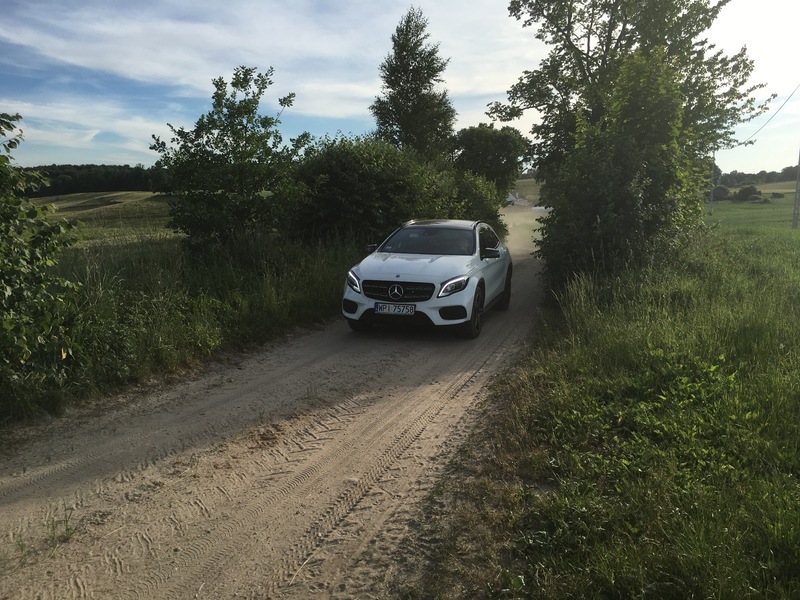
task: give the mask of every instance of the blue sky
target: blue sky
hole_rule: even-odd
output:
[[[0,112],[21,113],[25,141],[13,154],[19,166],[55,164],[152,164],[157,156],[148,149],[152,133],[169,140],[168,123],[189,128],[209,107],[214,77],[229,79],[235,66],[274,67],[274,84],[267,92],[261,112],[277,115],[277,97],[296,92],[296,103],[282,114],[280,129],[286,139],[308,130],[313,136],[368,133],[375,125],[368,108],[380,91],[379,65],[391,49],[391,34],[412,3],[406,0],[22,0],[3,0],[0,28]],[[430,42],[440,43],[440,56],[451,59],[445,74],[445,86],[458,113],[457,129],[489,121],[485,114],[487,103],[506,100],[506,91],[526,69],[535,68],[547,49],[507,13],[508,0],[415,0],[429,22]],[[800,83],[794,40],[800,4],[793,0],[732,0],[708,35],[728,55],[745,45],[756,64],[755,81],[769,84],[763,94],[777,93],[771,112],[739,128],[740,140],[756,132]],[[720,152],[716,158],[723,172],[777,170],[797,163],[800,146],[800,90],[757,136],[755,145]],[[514,125],[526,134],[537,115],[529,114]]]

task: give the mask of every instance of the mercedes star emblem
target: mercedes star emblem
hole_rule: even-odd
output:
[[[403,298],[404,292],[403,288],[399,284],[395,284],[390,286],[388,292],[389,297],[393,300],[399,300]]]

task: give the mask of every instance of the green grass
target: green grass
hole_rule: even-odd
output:
[[[753,203],[749,202],[739,203],[728,201],[719,201],[706,206],[708,213],[705,220],[707,224],[717,224],[727,226],[754,227],[765,227],[779,229],[791,229],[793,220],[794,202],[794,188],[789,192],[779,192],[784,194],[784,198],[772,199],[765,195],[770,201],[766,203]]]
[[[34,201],[38,206],[49,205],[55,208],[52,218],[62,218],[79,225],[76,233],[79,244],[112,239],[139,240],[144,237],[163,237],[168,231],[166,227],[169,217],[169,196],[147,192],[98,192],[96,193],[82,193],[40,198]]]
[[[471,598],[800,598],[800,319],[795,318],[800,291],[800,262],[796,258],[800,234],[784,224],[793,207],[774,203],[749,207],[722,204],[715,213],[720,225],[683,253],[647,270],[629,273],[604,282],[580,278],[559,299],[559,311],[546,312],[532,352],[498,384],[493,407],[482,432],[436,497],[458,508],[443,515],[432,506],[433,524],[425,534],[439,543],[418,581],[405,592],[408,597]]]
[[[296,326],[310,326],[338,314],[345,272],[362,256],[361,248],[347,242],[310,246],[278,238],[268,232],[239,237],[225,247],[201,256],[189,254],[180,235],[167,229],[168,205],[165,197],[143,193],[79,194],[36,201],[56,206],[55,218],[64,217],[79,223],[75,233],[78,242],[62,253],[56,267],[58,274],[80,285],[69,299],[69,340],[64,340],[66,373],[28,390],[23,380],[13,394],[0,394],[0,423],[35,415],[43,411],[58,413],[67,403],[105,393],[161,373],[177,370],[206,359],[220,348],[243,348],[270,340]]]

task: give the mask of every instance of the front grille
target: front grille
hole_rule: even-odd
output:
[[[425,301],[431,298],[435,290],[435,285],[430,283],[389,281],[379,281],[367,280],[362,283],[364,295],[371,299],[392,302],[414,302]],[[399,286],[403,292],[402,297],[394,298],[390,296],[389,291],[394,286]]]

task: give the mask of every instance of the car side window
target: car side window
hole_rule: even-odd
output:
[[[499,240],[492,230],[486,226],[480,228],[479,233],[479,237],[480,245],[481,249],[488,249],[497,248],[499,244]]]

